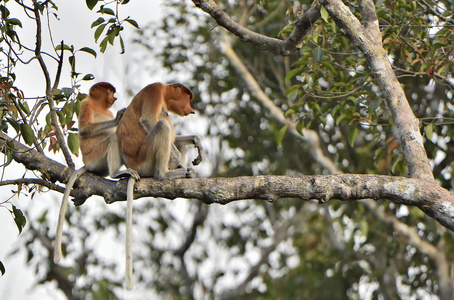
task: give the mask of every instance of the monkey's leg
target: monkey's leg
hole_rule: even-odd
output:
[[[125,170],[120,170],[122,163],[118,145],[116,133],[112,133],[109,137],[109,142],[107,150],[107,162],[109,174],[110,177],[115,178],[126,176],[132,176],[135,180],[139,180],[140,178],[139,174],[134,170],[128,168]]]
[[[184,165],[185,159],[185,153],[182,153],[172,142],[170,159],[168,169],[171,170],[175,169],[180,168]]]
[[[147,170],[143,170],[148,174],[151,175],[160,180],[164,179],[181,178],[187,177],[187,170],[184,168],[179,168],[169,171],[168,166],[170,161],[172,148],[171,133],[171,129],[169,123],[165,120],[159,120],[147,136],[141,148],[140,152],[145,154],[145,160],[144,164],[147,166]]]

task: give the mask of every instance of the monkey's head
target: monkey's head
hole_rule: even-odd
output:
[[[181,84],[175,83],[177,84],[170,84],[169,86],[170,94],[167,98],[166,104],[167,110],[180,116],[186,116],[190,114],[195,114],[195,110],[191,107],[190,102],[193,98],[193,94],[191,90],[185,86]]]
[[[95,84],[90,88],[89,92],[89,96],[93,99],[99,101],[103,101],[107,108],[113,107],[112,106],[117,99],[117,98],[113,96],[116,91],[115,87],[109,83],[107,82],[100,82]]]

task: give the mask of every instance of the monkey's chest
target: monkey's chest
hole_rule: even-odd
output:
[[[113,116],[106,115],[98,112],[94,112],[94,119],[96,123],[100,122],[109,121],[115,118],[111,117]]]

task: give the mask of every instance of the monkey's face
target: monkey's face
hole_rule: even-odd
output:
[[[106,90],[106,103],[108,107],[108,108],[112,107],[115,102],[117,99],[114,95],[114,91],[110,90]]]
[[[195,114],[195,112],[193,108],[192,108],[190,104],[190,99],[191,101],[190,95],[186,94],[176,99],[171,99],[168,103],[167,107],[169,111],[174,113],[180,116],[186,116],[190,114]]]

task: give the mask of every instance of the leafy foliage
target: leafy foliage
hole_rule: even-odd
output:
[[[452,262],[454,234],[444,230],[417,209],[380,202],[349,203],[331,202],[322,206],[289,199],[271,204],[248,201],[222,207],[205,205],[194,201],[144,201],[135,205],[135,228],[140,235],[135,245],[135,266],[138,285],[164,298],[212,298],[249,299],[405,298],[411,295],[438,296],[443,279],[440,272],[440,262]],[[201,99],[194,104],[201,112],[205,141],[211,145],[212,176],[228,176],[274,174],[323,174],[328,173],[310,156],[314,150],[304,142],[305,128],[319,134],[322,152],[344,172],[407,175],[407,170],[388,110],[363,56],[336,26],[325,9],[297,53],[281,57],[236,40],[193,6],[181,1],[169,0],[161,24],[151,24],[138,30],[136,40],[146,51],[137,61],[142,69],[160,63],[167,72],[169,81],[185,81]],[[58,7],[51,1],[39,2],[3,1],[0,5],[1,18],[2,64],[0,83],[0,129],[45,154],[67,149],[77,155],[79,147],[74,126],[83,96],[79,91],[80,82],[93,79],[93,74],[79,74],[77,66],[81,56],[97,57],[97,51],[87,47],[75,47],[71,44],[47,45],[46,53],[25,46],[43,44],[42,40],[24,41],[18,29],[24,26],[27,15],[14,15],[8,5],[18,5],[36,20],[45,15],[56,16]],[[453,27],[450,17],[454,8],[453,1],[380,1],[374,1],[383,36],[383,43],[426,137],[425,145],[438,181],[448,189],[452,189],[452,113]],[[106,253],[99,253],[95,247],[104,236],[122,236],[124,225],[123,214],[103,206],[103,210],[80,208],[65,217],[73,226],[64,240],[64,248],[68,246],[67,266],[55,265],[50,259],[52,235],[46,210],[37,220],[30,221],[22,234],[29,265],[34,268],[41,285],[53,280],[69,299],[116,297],[122,285],[117,263],[106,259]],[[309,8],[313,1],[243,1],[223,1],[222,8],[243,26],[268,36],[286,38],[293,28],[296,15]],[[99,15],[91,24],[101,53],[118,39],[122,53],[126,47],[121,35],[126,23],[138,29],[137,21],[119,16],[119,8],[130,1],[106,1],[86,0],[87,7]],[[28,98],[16,84],[15,65],[38,59],[46,66],[49,61],[70,65],[71,87],[60,87],[58,80],[52,81],[46,68],[41,68],[47,87],[44,96]],[[250,84],[225,51],[232,50],[266,97],[283,115],[294,123],[301,139],[291,132],[291,127],[282,124],[252,90]],[[15,194],[24,193],[31,196],[44,190],[35,183],[52,184],[44,170],[38,178],[19,178]],[[8,200],[1,205],[8,208],[20,233],[26,224],[23,213]],[[13,161],[14,146],[9,142],[4,150],[6,168]],[[361,19],[357,2],[349,1],[349,8]],[[410,233],[406,235],[396,230],[394,221]],[[437,252],[437,260],[427,255],[428,249]],[[5,273],[5,267],[0,262],[0,272]]]
[[[297,124],[297,131],[303,134],[303,127],[319,133],[324,151],[344,172],[407,175],[407,170],[387,107],[363,56],[337,27],[323,9],[313,31],[305,40],[299,53],[282,58],[241,42],[216,28],[212,20],[192,10],[178,1],[167,1],[168,5],[173,8],[163,20],[161,32],[153,25],[141,30],[137,42],[161,57],[169,73],[176,78],[183,70],[190,71],[192,84],[202,99],[197,108],[209,119],[209,135],[220,135],[228,144],[220,143],[221,156],[217,176],[229,176],[271,174],[321,174],[326,171],[309,158],[311,149],[288,134],[288,127],[280,124],[255,97],[247,83],[225,54],[224,42],[229,44],[268,97]],[[374,217],[373,210],[361,204],[330,204],[320,215],[311,204],[305,204],[295,212],[296,202],[288,201],[267,206],[265,215],[260,214],[263,205],[249,202],[247,211],[241,205],[230,207],[236,217],[234,222],[228,222],[227,207],[221,212],[211,211],[203,225],[223,237],[215,241],[232,261],[239,261],[251,253],[264,260],[259,276],[249,282],[250,293],[246,295],[237,290],[239,299],[333,298],[395,298],[418,292],[435,294],[438,286],[435,266],[428,267],[423,247],[410,246],[407,237],[396,235],[392,226]],[[437,1],[437,15],[425,2],[405,1],[393,2],[375,1],[383,35],[383,43],[427,138],[426,147],[430,158],[446,155],[446,159],[434,160],[434,172],[444,187],[451,188],[451,137],[452,91],[452,43],[447,43],[453,32],[448,17],[453,9],[453,1]],[[248,28],[268,36],[285,38],[293,29],[294,15],[311,5],[310,1],[300,1],[300,8],[290,1],[240,1],[234,5],[223,3],[222,9]],[[191,281],[194,286],[203,286],[204,294],[231,297],[247,276],[252,276],[256,266],[253,262],[244,262],[250,268],[228,272],[229,268],[215,267],[209,280],[194,273]],[[438,226],[417,210],[381,203],[379,208],[402,223],[417,227],[418,236],[432,245],[452,239],[452,234],[438,231]],[[263,245],[276,238],[277,232],[288,229],[292,245],[285,244],[288,251],[296,251],[299,261],[296,267],[290,262],[295,256],[286,256],[281,239],[271,253],[265,254]],[[185,279],[176,277],[185,267],[160,273],[162,282],[171,277],[176,286],[156,288],[160,293],[174,295]],[[192,247],[201,250],[184,260],[188,263],[198,262],[199,269],[211,259],[203,250],[208,241],[196,239]],[[158,256],[153,268],[165,269],[162,259],[166,252],[154,252]],[[349,2],[350,9],[361,19],[357,2]],[[449,260],[453,256],[442,246],[438,251]],[[360,290],[366,286],[371,292],[366,296]],[[224,283],[229,276],[237,278],[235,282]],[[157,47],[155,40],[164,41],[162,48]],[[384,278],[391,278],[392,284],[384,282]],[[263,233],[256,225],[263,224]]]
[[[104,33],[104,37],[100,43],[100,52],[104,53],[106,49],[108,44],[113,45],[116,38],[118,38],[120,43],[121,51],[123,54],[125,50],[125,45],[122,37],[120,32],[124,30],[123,24],[126,22],[136,28],[140,28],[139,27],[136,21],[128,17],[122,20],[120,20],[118,13],[119,9],[118,6],[127,4],[130,0],[114,0],[115,6],[115,11],[107,5],[102,4],[97,12],[103,16],[92,23],[91,28],[96,28],[94,35],[96,43]],[[86,0],[87,7],[92,11],[99,1],[97,0]],[[105,32],[104,31],[107,26],[107,30]],[[106,16],[109,19],[105,19]]]

